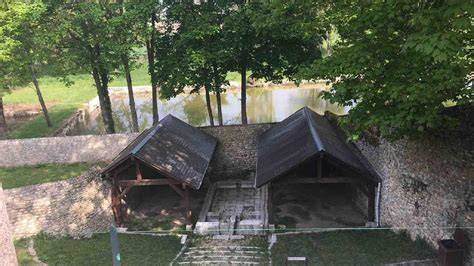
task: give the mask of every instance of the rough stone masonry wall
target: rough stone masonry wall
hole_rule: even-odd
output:
[[[64,163],[110,161],[138,135],[137,133],[125,134],[95,135],[41,138],[10,140],[0,141],[0,167],[7,167],[53,163]],[[234,125],[210,127],[199,128],[218,139],[218,145],[210,165],[209,174],[214,179],[247,178],[249,173],[255,171],[257,151],[257,137],[272,126],[272,122],[262,124]]]
[[[229,179],[247,179],[251,177],[251,173],[255,172],[257,156],[257,139],[259,135],[271,127],[273,123],[263,123],[261,124],[233,125],[214,127],[201,127],[202,130],[215,137],[218,141],[217,147],[210,164],[207,175],[212,182]]]
[[[5,198],[4,193],[2,189],[1,182],[0,184],[0,265],[17,265],[17,260],[10,229],[9,219],[7,213],[5,202]]]
[[[381,204],[381,224],[395,227],[406,228],[413,238],[420,237],[430,242],[433,246],[437,247],[436,241],[442,239],[453,238],[454,229],[445,227],[474,227],[474,166],[471,147],[463,147],[460,139],[453,138],[449,139],[438,136],[428,136],[412,141],[404,140],[393,143],[382,141],[374,145],[363,142],[356,143],[358,147],[378,172],[383,180]],[[474,236],[472,230],[467,230],[473,242]]]
[[[40,232],[44,232],[55,235],[69,235],[75,237],[79,237],[88,236],[95,232],[107,231],[109,226],[113,221],[113,215],[111,210],[110,193],[110,186],[99,177],[98,167],[80,176],[62,181],[29,186],[6,190],[4,191],[6,200],[6,204],[10,221],[12,234],[15,239],[36,235]]]
[[[92,135],[82,136],[58,137],[10,140],[0,141],[0,167],[7,167],[53,163],[97,162],[100,161],[110,161],[131,141],[138,135],[136,134],[112,134],[110,135]]]

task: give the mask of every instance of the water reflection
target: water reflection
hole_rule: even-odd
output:
[[[324,86],[313,85],[302,88],[284,88],[280,87],[266,88],[254,88],[248,89],[247,108],[248,119],[249,123],[277,122],[282,120],[304,106],[308,106],[318,113],[322,114],[327,110],[341,115],[347,111],[342,107],[334,105],[318,97]],[[203,93],[199,94],[190,94],[186,93],[167,101],[159,101],[159,114],[161,118],[170,113],[194,126],[210,125]],[[113,115],[117,132],[131,132],[131,119],[128,102],[127,93],[111,93]],[[240,90],[231,90],[221,95],[224,124],[240,124],[241,119],[240,106]],[[135,98],[140,131],[152,125],[152,112],[151,93],[136,93]],[[105,131],[100,118],[100,114],[98,111],[87,115],[87,119],[78,130],[77,134],[99,134]],[[215,96],[213,94],[211,99],[214,112],[215,123],[217,124],[217,109]]]

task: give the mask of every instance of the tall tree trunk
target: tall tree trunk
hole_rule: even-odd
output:
[[[155,38],[155,24],[156,16],[152,13],[151,18],[152,31],[150,39],[146,43],[148,63],[148,68],[151,79],[152,91],[152,104],[153,124],[156,125],[159,121],[158,107],[157,86],[157,82],[155,70],[155,47],[156,43]]]
[[[0,140],[8,139],[7,138],[7,127],[6,120],[4,114],[3,98],[1,96],[0,99]]]
[[[42,110],[43,113],[48,127],[52,127],[52,123],[50,117],[45,103],[40,89],[38,80],[35,78],[33,78],[33,85],[34,83],[36,93],[41,106]]]
[[[218,121],[220,126],[224,125],[223,124],[222,108],[221,101],[221,84],[220,84],[216,65],[213,65],[214,81],[216,97],[217,106],[218,116]]]
[[[207,109],[210,121],[211,126],[214,126],[214,122],[212,110],[210,96],[210,86],[211,85],[207,84],[205,86],[205,94]]]
[[[330,32],[328,31],[326,31],[327,48],[327,56],[328,56],[332,55],[332,48],[330,38]]]
[[[128,57],[124,55],[122,58],[127,84],[129,99],[129,103],[132,122],[132,128],[133,132],[137,132],[139,131],[137,113],[135,103],[133,90],[132,81],[130,70],[129,61]]]
[[[106,131],[106,133],[110,134],[115,133],[115,129],[112,115],[111,106],[110,100],[108,92],[107,85],[102,84],[102,80],[101,75],[97,67],[92,66],[92,73],[95,83],[99,100],[101,110],[101,114]]]
[[[107,134],[111,134],[115,133],[115,128],[112,113],[111,103],[108,90],[108,74],[106,70],[102,68],[99,61],[101,50],[98,44],[87,47],[89,54],[89,58],[91,66],[93,79],[96,87],[100,105],[102,118]]]
[[[218,117],[219,125],[222,126],[223,124],[222,108],[221,101],[221,96],[220,89],[216,90],[216,97],[217,105]]]
[[[106,111],[106,115],[108,120],[108,124],[107,133],[111,134],[115,133],[115,128],[114,123],[110,98],[108,88],[109,79],[108,74],[104,69],[100,69],[100,76],[102,85],[102,89],[104,101],[104,108]]]
[[[247,119],[246,100],[247,97],[246,90],[247,81],[246,76],[246,67],[244,64],[241,69],[241,110],[242,124],[246,124],[248,123]]]

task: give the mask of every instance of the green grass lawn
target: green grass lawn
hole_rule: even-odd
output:
[[[69,118],[81,105],[86,103],[96,96],[96,89],[92,77],[87,74],[82,74],[69,77],[74,83],[71,87],[67,87],[57,79],[52,77],[45,77],[39,80],[43,96],[47,105],[54,127],[48,128],[44,118],[41,114],[32,120],[11,129],[9,133],[9,138],[15,139],[28,138],[45,137],[50,135],[60,128],[65,119]],[[5,106],[32,104],[39,106],[37,96],[32,85],[26,87],[14,89],[12,93],[5,95],[3,98]],[[150,81],[146,64],[142,64],[131,72],[134,86],[149,85]],[[126,81],[124,77],[120,76],[113,79],[109,86],[112,87],[126,86]],[[240,74],[236,72],[230,72],[227,77],[231,80],[240,81]]]
[[[241,80],[241,74],[238,72],[231,72],[227,73],[226,79],[229,81],[240,82]],[[251,71],[247,71],[247,79],[251,74],[252,73]]]
[[[299,257],[308,257],[311,265],[378,265],[403,261],[422,259],[430,259],[436,257],[434,250],[425,242],[420,240],[413,241],[405,234],[397,234],[389,230],[359,230],[357,231],[340,231],[316,233],[312,234],[288,235],[278,236],[278,241],[272,248],[272,260],[275,265],[283,265],[288,256]]]
[[[74,164],[47,164],[31,166],[0,168],[0,181],[4,189],[8,189],[12,188],[43,183],[64,180],[73,177],[78,176],[96,165],[104,165],[100,163],[76,163]]]
[[[60,128],[65,119],[69,118],[81,105],[86,103],[96,96],[96,88],[90,75],[86,74],[82,74],[70,77],[74,82],[73,86],[67,87],[54,77],[45,77],[39,80],[40,86],[54,126],[48,129],[44,118],[41,114],[31,121],[25,122],[24,124],[14,128],[9,133],[9,138],[31,138],[48,136]],[[33,104],[38,105],[38,100],[36,94],[32,86],[14,89],[13,92],[4,96],[4,102],[5,106],[19,104],[24,105]],[[145,64],[134,70],[132,74],[134,85],[145,85],[149,84],[149,78]],[[126,86],[126,80],[122,77],[118,77],[111,82],[110,86]]]
[[[28,249],[28,245],[29,239],[19,239],[21,240],[17,240],[14,242],[18,263],[19,265],[24,266],[31,266],[35,265],[35,263],[32,256],[29,254]]]
[[[109,234],[96,234],[90,239],[75,240],[70,238],[57,238],[44,235],[39,235],[34,238],[34,246],[38,256],[41,261],[51,265],[111,265],[112,261],[111,248]],[[122,265],[168,265],[178,253],[182,247],[178,236],[159,236],[137,235],[120,234],[119,237]]]

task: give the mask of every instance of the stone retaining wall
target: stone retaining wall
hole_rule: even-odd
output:
[[[429,136],[415,141],[401,141],[394,143],[389,143],[382,140],[377,143],[359,142],[357,146],[383,179],[381,206],[381,224],[407,229],[411,236],[424,238],[435,246],[437,240],[452,237],[453,230],[445,227],[464,226],[474,226],[474,160],[471,147],[464,147],[472,142],[463,141],[461,137],[444,138],[440,136]],[[84,182],[85,178],[74,178],[70,180],[7,190],[7,204],[15,238],[32,235],[42,230],[60,233],[83,232],[82,228],[91,226],[92,230],[107,229],[107,225],[94,226],[95,222],[87,222],[98,214],[99,221],[112,220],[108,198],[102,190],[100,180]],[[84,136],[0,141],[0,166],[14,166],[47,163],[59,163],[109,161],[133,139],[137,134],[117,134],[98,136]],[[255,170],[257,151],[257,137],[272,126],[271,122],[266,124],[236,125],[200,128],[218,139],[218,144],[207,174],[211,181],[230,179],[248,179]],[[108,214],[99,214],[91,206],[108,211]]]
[[[89,236],[94,232],[108,231],[109,226],[113,221],[113,217],[110,199],[110,188],[108,184],[99,177],[98,167],[80,176],[62,181],[29,186],[5,190],[6,204],[10,221],[13,238],[17,239],[31,236],[44,232],[55,235],[69,235],[75,237]]]
[[[93,135],[43,138],[10,140],[0,141],[0,167],[7,167],[53,163],[64,163],[110,161],[138,135],[137,133],[123,133],[125,134]],[[211,162],[208,175],[219,179],[247,178],[249,173],[255,171],[257,140],[258,135],[271,127],[272,123],[263,123],[265,124],[234,125],[210,127],[199,128],[218,139],[218,146]]]
[[[211,161],[207,175],[213,182],[220,180],[233,179],[248,179],[253,176],[256,168],[257,154],[257,137],[262,133],[271,127],[272,123],[264,123],[260,124],[238,125],[233,125],[214,127],[203,127],[200,129],[217,138],[218,142],[216,150]]]
[[[74,135],[75,132],[78,127],[80,127],[81,122],[85,120],[86,110],[80,109],[79,109],[69,118],[64,122],[61,128],[56,131],[53,135],[53,136],[58,137],[70,136]]]
[[[462,147],[461,140],[453,139],[449,140],[439,136],[428,136],[412,141],[404,140],[393,143],[389,143],[383,140],[376,144],[369,144],[365,141],[356,144],[382,178],[381,219],[381,224],[399,228],[406,228],[412,238],[421,237],[437,248],[437,240],[449,238],[453,238],[454,229],[449,227],[474,227],[474,163],[468,147]],[[473,238],[472,230],[467,230]]]
[[[11,234],[11,230],[7,213],[5,202],[5,198],[4,193],[2,189],[1,182],[0,185],[0,265],[17,265],[17,260],[12,238]]]
[[[110,190],[105,182],[101,180],[97,169],[81,176],[62,181],[11,189],[5,191],[7,209],[10,219],[12,234],[15,239],[32,236],[42,232],[57,235],[70,235],[79,237],[99,231],[107,231],[109,226],[113,219],[110,203]],[[109,161],[131,141],[135,138],[136,134],[113,134],[115,135],[62,137],[0,141],[0,166],[16,166],[49,163],[61,163]],[[225,179],[242,178],[248,178],[255,170],[257,148],[256,141],[258,135],[269,128],[272,124],[243,125],[215,127],[203,127],[202,130],[216,137],[219,142],[209,168],[208,175],[214,181]]]
[[[110,161],[131,141],[138,135],[136,134],[112,134],[110,135],[92,135],[82,136],[60,137],[8,140],[0,141],[0,167],[7,167],[53,163],[97,162],[100,161]]]

